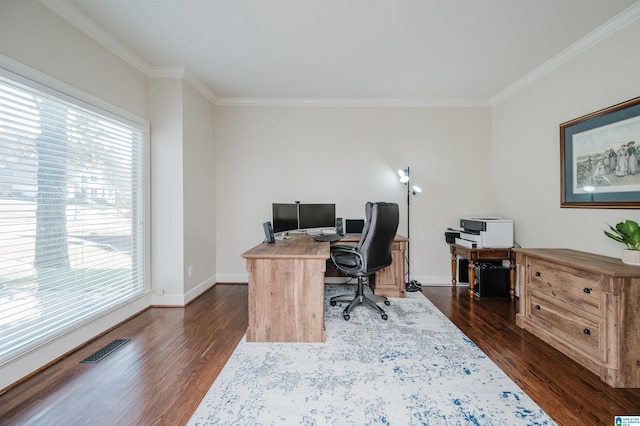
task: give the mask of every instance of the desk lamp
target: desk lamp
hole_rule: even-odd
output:
[[[408,166],[404,169],[398,170],[400,182],[407,187],[407,237],[409,240],[407,243],[407,276],[406,291],[413,292],[420,290],[421,285],[417,280],[413,280],[412,281],[410,271],[410,203],[411,195],[417,195],[422,192],[421,188],[415,185],[411,186],[410,183],[410,169]]]

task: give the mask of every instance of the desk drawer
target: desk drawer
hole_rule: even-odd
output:
[[[527,295],[528,305],[526,306],[527,316],[531,323],[549,332],[565,344],[574,347],[580,351],[593,357],[604,363],[606,354],[606,319],[585,312],[576,312],[565,309],[555,304],[543,294],[529,290]]]
[[[532,260],[530,264],[530,270],[531,276],[528,285],[529,289],[534,289],[553,298],[556,298],[584,310],[599,316],[604,316],[603,299],[601,280],[601,275],[587,272],[583,270],[566,269],[538,260]]]

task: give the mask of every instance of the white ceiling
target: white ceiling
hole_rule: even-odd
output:
[[[402,100],[406,102],[448,101],[459,102],[487,102],[551,62],[568,57],[587,43],[596,42],[637,16],[640,3],[634,0],[67,0],[40,0],[122,56],[150,68],[183,67],[218,98],[361,100]]]

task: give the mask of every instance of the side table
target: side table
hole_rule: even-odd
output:
[[[457,268],[457,255],[469,261],[469,294],[470,298],[474,297],[475,266],[478,261],[509,260],[510,267],[509,286],[509,293],[512,300],[515,299],[515,293],[516,269],[515,255],[511,248],[471,248],[449,242],[451,257],[452,285],[456,286],[457,282],[456,278]]]

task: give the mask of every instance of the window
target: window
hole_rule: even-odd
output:
[[[148,132],[146,127],[97,108],[0,69],[0,365],[145,293],[144,176],[144,148]]]

